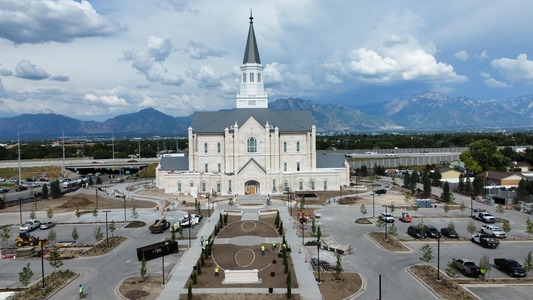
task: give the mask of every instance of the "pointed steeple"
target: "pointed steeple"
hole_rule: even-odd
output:
[[[240,91],[237,95],[236,100],[236,108],[268,108],[268,99],[264,89],[262,77],[263,65],[262,67],[259,54],[253,26],[253,18],[251,10],[250,12],[250,22],[243,63],[240,68],[242,74]]]
[[[243,62],[243,64],[252,63],[261,64],[260,58],[256,41],[253,25],[253,19],[252,12],[250,9],[250,18],[249,16],[250,22],[248,36],[245,51]]]

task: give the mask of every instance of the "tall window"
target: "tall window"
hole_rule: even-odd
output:
[[[218,173],[221,173],[221,165],[222,164],[218,163],[217,168]]]
[[[300,171],[300,164],[301,163],[297,162],[297,171]]]
[[[255,137],[249,137],[247,145],[248,153],[253,153],[257,152],[257,141]]]
[[[254,82],[254,73],[251,72],[250,75],[250,82]]]
[[[299,183],[299,190],[303,190],[303,180],[300,180]]]
[[[206,143],[204,143],[204,153],[207,153],[208,151],[208,144]]]
[[[246,82],[246,73],[243,73],[243,80],[242,78],[243,82]]]
[[[221,143],[217,143],[217,152],[220,153],[221,153]]]
[[[284,166],[284,170],[286,173],[287,169],[287,164],[285,161]]]
[[[221,183],[219,182],[217,182],[216,189],[217,193],[220,193],[221,191]]]
[[[274,178],[272,182],[272,188],[273,186],[272,191],[275,192],[276,190],[276,181]]]
[[[324,180],[323,184],[323,188],[325,192],[328,188],[327,180]]]
[[[289,186],[287,181],[285,181],[284,184],[284,190],[287,191],[289,190]]]
[[[287,142],[283,142],[283,152],[287,152]]]
[[[194,183],[192,180],[189,185],[191,188],[194,187]]]
[[[257,76],[257,77],[258,80],[256,81],[261,82],[261,73],[258,73]]]
[[[228,183],[228,192],[231,193],[232,189],[232,180],[229,180]]]
[[[202,192],[206,192],[206,182],[204,182],[206,181],[202,182]]]
[[[315,190],[315,180],[311,180],[311,189],[314,190]]]
[[[178,192],[182,192],[182,183],[180,182],[178,182],[177,188]]]
[[[299,152],[300,150],[300,142],[297,142],[296,147],[297,148],[296,151]]]
[[[207,174],[208,170],[208,164],[206,164],[208,163],[204,164],[204,172],[206,172]]]

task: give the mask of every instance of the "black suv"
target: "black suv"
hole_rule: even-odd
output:
[[[426,228],[426,233],[428,237],[433,238],[440,238],[441,234],[438,229],[431,225],[427,225]]]
[[[427,237],[425,232],[422,232],[419,227],[415,225],[412,225],[408,227],[407,233],[411,236],[418,239],[424,239]]]
[[[459,238],[459,236],[457,232],[455,230],[447,228],[442,228],[440,231],[443,236],[450,238]]]

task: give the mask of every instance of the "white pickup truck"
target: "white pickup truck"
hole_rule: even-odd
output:
[[[506,233],[499,226],[491,225],[482,225],[480,231],[489,235],[492,235],[493,237],[502,238],[506,238]]]
[[[495,223],[496,221],[495,217],[490,213],[488,212],[481,212],[479,213],[474,215],[474,218],[478,220],[482,221],[486,223]]]
[[[40,221],[36,220],[29,220],[27,221],[19,227],[19,231],[32,231],[39,228],[41,224]]]

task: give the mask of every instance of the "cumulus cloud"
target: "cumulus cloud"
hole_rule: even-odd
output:
[[[488,73],[486,72],[481,72],[480,74],[484,79],[485,77],[484,84],[491,88],[499,88],[497,89],[504,88],[509,88],[513,86],[511,85],[506,83],[495,79]]]
[[[44,70],[38,67],[30,62],[26,60],[21,60],[17,65],[16,69],[15,70],[15,76],[20,78],[32,80],[39,80],[48,79],[50,75]]]
[[[52,81],[66,82],[69,81],[69,76],[59,75],[55,76],[51,76],[50,79]]]
[[[221,74],[217,73],[212,66],[202,66],[199,70],[195,70],[187,72],[188,76],[194,79],[198,82],[198,87],[211,89],[221,86]]]
[[[109,36],[126,29],[123,24],[111,22],[95,11],[90,2],[85,0],[79,1],[33,0],[9,0],[7,1],[0,1],[0,37],[8,40],[16,44],[33,43],[43,43],[52,41],[59,42],[70,42],[77,38],[101,36]]]
[[[181,51],[186,54],[190,54],[190,57],[194,59],[200,59],[198,60],[206,59],[210,57],[221,57],[227,54],[226,53],[226,52],[212,48],[209,47],[200,42],[192,41],[191,41],[186,45],[188,46]]]
[[[508,80],[517,82],[520,81],[525,81],[529,82],[533,81],[533,61],[528,59],[527,54],[519,54],[516,59],[508,58],[501,58],[495,59],[491,61],[491,66],[502,74]]]
[[[265,80],[265,82],[267,82],[271,84],[282,83],[285,81],[284,75],[286,70],[285,70],[284,66],[276,62],[272,62],[274,63],[267,64],[264,68],[263,73]]]
[[[7,94],[5,90],[1,79],[0,80],[0,98],[4,98],[7,97]]]
[[[480,58],[484,59],[488,57],[487,51],[485,50],[484,50],[479,54]]]
[[[111,106],[124,106],[128,104],[126,100],[115,95],[97,95],[90,93],[91,94],[87,94],[82,98],[85,100],[89,103],[92,104],[101,104]]]
[[[471,57],[469,53],[465,50],[461,50],[454,54],[454,58],[455,57],[460,60],[464,62],[468,61]]]
[[[131,50],[124,51],[123,60],[131,62],[132,67],[136,69],[139,73],[143,74],[148,81],[165,85],[173,85],[178,86],[183,84],[184,80],[181,76],[172,74],[166,68],[162,63],[168,58],[172,51],[172,45],[170,40],[167,36],[163,38],[152,36],[147,39],[147,44],[145,49],[135,51]]]
[[[10,70],[4,69],[0,69],[0,76],[12,76],[13,74],[14,73]]]

